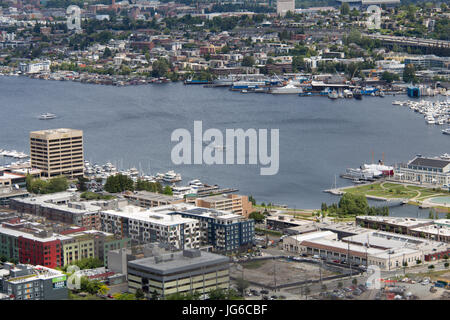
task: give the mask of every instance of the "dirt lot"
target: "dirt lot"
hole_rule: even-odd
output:
[[[264,285],[274,286],[274,273],[275,271],[276,284],[279,285],[301,281],[319,279],[320,275],[319,266],[314,264],[309,263],[281,260],[283,259],[277,259],[274,264],[274,260],[263,260],[247,262],[243,264],[244,268],[244,279]],[[231,269],[233,277],[242,277],[242,269],[237,270],[235,267]],[[337,274],[326,270],[322,269],[322,278]]]

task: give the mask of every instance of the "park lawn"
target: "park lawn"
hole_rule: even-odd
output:
[[[432,280],[430,281],[435,281],[439,278],[443,277],[450,275],[450,271],[448,270],[443,270],[439,271],[433,271],[422,273],[416,273],[406,274],[406,277],[412,278],[415,277],[420,277],[425,278],[423,277],[428,277]]]
[[[84,297],[80,296],[77,294],[73,293],[69,291],[69,299],[72,300],[106,300],[96,295],[93,295],[89,294]]]
[[[384,183],[383,185],[385,189],[382,188],[380,183],[369,184],[371,185],[358,186],[343,190],[345,192],[349,192],[355,194],[359,194],[367,196],[372,196],[388,198],[405,198],[410,199],[416,197],[420,191],[420,196],[418,200],[442,194],[442,190],[438,191],[435,191],[431,189],[417,186],[406,186],[401,184],[391,183]]]

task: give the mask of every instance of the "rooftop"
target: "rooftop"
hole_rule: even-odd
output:
[[[229,258],[224,256],[203,251],[197,250],[186,250],[167,254],[135,260],[128,263],[129,267],[133,267],[133,266],[163,275],[167,275],[175,272],[179,272],[191,270],[195,270],[208,265],[215,265],[221,263],[225,264],[229,262]]]
[[[409,165],[420,166],[438,168],[443,168],[449,165],[450,164],[450,160],[427,158],[417,157],[409,163]]]
[[[120,217],[125,217],[131,219],[153,223],[168,226],[177,225],[185,223],[192,223],[197,221],[194,219],[184,218],[180,215],[174,214],[166,214],[160,213],[150,209],[144,209],[140,207],[130,205],[118,210],[109,210],[101,211],[107,214]]]

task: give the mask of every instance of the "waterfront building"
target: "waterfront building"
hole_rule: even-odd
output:
[[[135,293],[137,289],[141,289],[148,298],[155,292],[162,297],[177,293],[190,293],[197,292],[205,295],[211,290],[220,288],[225,289],[229,289],[230,285],[229,266],[229,258],[224,256],[198,250],[186,250],[182,251],[158,255],[128,262],[128,282],[129,292]]]
[[[450,160],[446,160],[441,158],[429,158],[418,156],[407,164],[398,166],[395,171],[394,178],[400,181],[409,182],[431,184],[441,186],[450,184]]]
[[[60,271],[42,266],[34,266],[21,264],[15,265],[6,262],[1,270],[0,268],[0,293],[8,296],[9,300],[64,300],[68,299],[67,276]]]
[[[27,63],[19,63],[19,70],[24,73],[30,73],[28,74],[43,72],[48,72],[50,71],[51,61],[47,60],[44,60],[46,61]]]
[[[83,132],[80,130],[62,128],[37,131],[30,132],[30,155],[32,168],[42,169],[42,177],[53,177],[61,175],[65,175],[69,178],[75,178],[83,175],[84,166],[83,145]]]
[[[123,238],[128,236],[133,241],[140,244],[155,242],[169,243],[172,247],[179,249],[190,248],[198,248],[200,244],[199,222],[194,219],[182,217],[180,214],[169,215],[160,213],[154,210],[141,208],[136,206],[127,206],[120,209],[112,210],[105,210],[100,212],[101,226],[101,230],[118,235]]]
[[[224,211],[228,211],[234,214],[240,215],[248,218],[248,217],[252,211],[252,203],[249,201],[247,196],[244,196],[232,194],[224,195],[219,195],[207,197],[199,198],[195,199],[195,205],[200,207],[220,210]]]
[[[19,187],[25,187],[26,185],[26,177],[25,175],[9,172],[4,171],[0,171],[0,188],[5,187],[11,187],[15,185]]]

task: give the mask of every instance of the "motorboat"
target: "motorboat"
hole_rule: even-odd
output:
[[[56,118],[56,115],[51,113],[42,113],[39,117],[40,120],[47,120]]]

